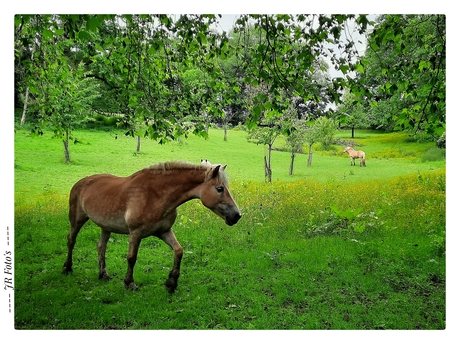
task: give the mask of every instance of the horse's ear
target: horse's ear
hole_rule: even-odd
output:
[[[219,172],[219,167],[220,169],[221,165],[215,165],[217,166],[213,169],[212,174],[212,178],[216,178],[217,177]]]
[[[227,165],[225,165],[222,167],[222,171],[224,171],[226,169]]]

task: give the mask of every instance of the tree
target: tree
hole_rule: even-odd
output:
[[[317,142],[318,142],[319,137],[317,129],[318,128],[314,126],[314,122],[307,122],[306,124],[305,137],[305,142],[307,143],[308,147],[308,153],[307,166],[311,166],[312,164],[313,150],[313,145]]]
[[[445,99],[446,83],[446,15],[384,15],[379,17],[372,33],[369,38],[365,56],[360,61],[361,66],[357,85],[352,86],[352,91],[369,102],[375,117],[385,118],[392,129],[403,130],[407,129],[416,131],[423,130],[436,137],[440,136],[445,130],[446,120]]]
[[[329,147],[334,141],[334,135],[337,129],[337,126],[334,120],[324,116],[317,119],[314,124],[315,130],[318,136],[318,140],[322,145],[325,148]]]
[[[217,18],[213,15],[198,15],[182,16],[175,22],[167,15],[45,15],[35,16],[36,22],[30,21],[33,16],[19,15],[15,17],[17,56],[22,52],[30,52],[33,42],[40,40],[40,50],[54,49],[55,53],[46,55],[49,62],[53,57],[67,56],[69,65],[73,62],[71,57],[84,62],[87,70],[102,84],[101,91],[118,100],[108,105],[118,107],[117,112],[125,115],[124,123],[128,130],[127,133],[133,135],[137,128],[131,126],[134,117],[142,119],[148,128],[147,135],[161,143],[181,136],[190,131],[202,136],[205,126],[196,122],[191,129],[188,123],[184,123],[183,118],[190,113],[191,95],[181,84],[180,73],[194,65],[199,65],[202,70],[210,75],[207,93],[200,103],[207,105],[210,112],[219,111],[214,91],[223,85],[219,78],[220,72],[215,66],[215,56],[225,56],[225,38],[210,31],[209,27]],[[17,59],[19,67],[28,59]],[[42,58],[39,63],[35,63],[38,72]]]
[[[365,31],[369,22],[364,14],[356,17],[352,15],[279,15],[242,15],[236,22],[235,31],[240,32],[250,32],[246,29],[251,23],[258,28],[258,40],[250,44],[239,44],[235,52],[241,64],[241,69],[245,70],[246,74],[245,81],[254,85],[264,83],[270,86],[269,93],[273,96],[270,101],[262,94],[254,98],[255,102],[248,120],[250,126],[257,123],[263,110],[270,107],[281,114],[290,104],[285,100],[300,97],[305,104],[311,101],[320,102],[320,98],[327,95],[332,102],[340,101],[340,96],[337,91],[346,85],[346,80],[342,78],[336,78],[326,86],[321,82],[316,82],[310,77],[318,68],[326,72],[327,67],[319,62],[322,59],[328,57],[335,68],[340,70],[345,74],[355,71],[358,54],[350,38],[343,37],[342,33],[348,20],[356,20],[361,33]],[[337,52],[329,47],[336,44]]]
[[[69,140],[73,139],[76,140],[72,135],[73,130],[82,123],[86,121],[87,116],[91,114],[91,101],[99,96],[97,86],[92,78],[85,78],[82,63],[75,69],[69,68],[67,64],[53,64],[48,67],[45,77],[46,82],[38,81],[42,84],[35,87],[41,87],[43,92],[38,94],[37,102],[40,109],[40,121],[44,124],[50,126],[54,133],[55,137],[61,138],[64,146],[64,162],[70,163]]]
[[[262,144],[267,146],[267,151],[264,157],[264,165],[265,177],[268,182],[272,182],[272,178],[271,157],[272,153],[273,145],[277,137],[281,134],[282,130],[282,120],[280,115],[274,111],[267,111],[264,115],[264,119],[260,125],[250,130],[248,136],[248,140],[253,142],[257,144]]]
[[[297,152],[302,152],[303,145],[305,142],[307,133],[306,132],[306,126],[304,120],[300,120],[296,118],[291,118],[290,122],[288,126],[288,134],[286,138],[286,142],[290,150],[291,154],[291,158],[289,170],[289,175],[293,175],[294,169],[294,163],[295,157]]]
[[[99,89],[104,96],[92,105],[123,114],[128,135],[133,135],[139,130],[131,125],[141,120],[146,126],[145,135],[161,143],[176,139],[188,133],[205,136],[205,124],[198,119],[190,125],[186,118],[194,112],[197,103],[211,116],[221,116],[225,107],[233,109],[230,113],[235,117],[235,104],[240,107],[243,102],[235,100],[244,96],[248,86],[269,85],[269,97],[263,92],[254,97],[246,118],[249,127],[255,127],[259,122],[264,111],[273,111],[281,115],[288,107],[291,99],[299,99],[308,106],[320,103],[340,100],[337,90],[346,86],[346,78],[316,82],[312,76],[319,70],[326,71],[327,67],[319,61],[330,56],[332,65],[344,73],[355,72],[357,52],[350,40],[341,40],[348,21],[356,21],[361,31],[366,29],[368,22],[365,15],[241,15],[235,26],[235,39],[231,40],[227,34],[213,31],[210,27],[219,20],[217,15],[181,15],[177,18],[164,14],[151,15],[41,15],[35,16],[19,15],[15,16],[15,39],[16,55],[30,56],[34,42],[38,48],[32,63],[30,58],[16,58],[18,70],[35,65],[34,78],[43,66],[43,50],[55,51],[46,55],[47,62],[53,63],[52,59],[65,56],[70,66],[83,62],[86,70],[100,83]],[[185,71],[199,68],[206,76],[205,91],[199,100],[189,92],[181,77]],[[232,66],[233,75],[228,76],[219,62],[232,58],[236,62]],[[22,83],[23,78],[15,86],[17,91],[25,91],[28,81]],[[331,44],[336,44],[339,52],[331,50]]]
[[[26,89],[23,118],[24,120],[29,93],[34,100],[32,108],[37,112],[37,123],[33,129],[36,133],[43,134],[42,126],[50,126],[55,136],[61,138],[64,146],[64,159],[66,163],[70,162],[69,142],[72,138],[72,130],[84,121],[91,111],[92,101],[99,96],[94,79],[86,77],[83,63],[76,63],[71,59],[72,49],[76,48],[75,41],[68,36],[63,28],[70,22],[56,15],[28,16],[15,17],[15,56],[17,60],[17,70],[26,70],[21,89]]]
[[[336,111],[339,116],[339,123],[343,126],[351,128],[351,138],[354,138],[355,128],[367,128],[370,126],[371,120],[368,115],[364,106],[361,102],[357,101],[355,95],[347,91],[344,92],[342,103],[338,107]]]
[[[307,166],[311,166],[312,162],[313,149],[312,148],[315,143],[320,142],[324,147],[328,147],[329,145],[333,143],[336,126],[335,121],[324,116],[319,118],[313,122],[307,122],[306,125],[307,125],[305,137],[305,141],[309,147]]]

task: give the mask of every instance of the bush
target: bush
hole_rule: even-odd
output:
[[[117,116],[107,116],[99,114],[95,114],[91,117],[88,117],[87,120],[85,127],[91,129],[104,129],[111,128],[109,129],[117,128],[117,123],[121,117]]]
[[[445,160],[446,156],[446,151],[447,150],[436,147],[431,147],[433,148],[428,149],[421,158],[422,162],[429,161],[440,161]]]
[[[315,122],[314,126],[315,126],[319,141],[324,149],[326,149],[334,143],[334,135],[336,132],[337,125],[333,120],[326,117],[319,117]]]
[[[414,142],[421,143],[425,143],[434,141],[433,136],[424,131],[420,131],[418,132],[417,132],[413,135],[409,136],[406,140],[406,142],[410,143]]]
[[[444,148],[445,150],[446,146],[446,134],[445,132],[438,138],[437,143],[436,142],[438,148]]]

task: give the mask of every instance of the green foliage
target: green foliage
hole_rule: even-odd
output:
[[[432,136],[427,133],[428,132],[422,131],[424,132],[417,132],[407,138],[407,142],[417,142],[421,143],[428,142],[432,142],[433,140]]]
[[[446,148],[446,132],[444,132],[439,138],[436,143],[437,147],[443,149],[441,148]]]
[[[82,127],[84,128],[113,131],[119,128],[118,124],[120,120],[120,116],[113,115],[107,116],[109,115],[95,114],[91,117],[88,117],[84,126]]]
[[[363,129],[371,127],[372,123],[377,129],[380,125],[375,125],[370,118],[369,110],[365,108],[363,104],[359,100],[359,96],[350,92],[347,90],[344,94],[342,102],[337,109],[338,120],[342,127],[360,128]]]
[[[331,205],[330,208],[333,212],[339,218],[340,222],[339,227],[347,229],[352,226],[352,222],[357,216],[361,214],[363,208],[360,208],[356,209],[350,208],[343,210],[339,208],[339,207],[335,205]],[[355,231],[359,232],[363,231],[362,227],[357,227],[359,228],[355,228]]]
[[[170,14],[151,15],[15,15],[15,100],[18,107],[25,100],[24,93],[29,89],[31,102],[47,96],[47,84],[59,85],[59,76],[66,78],[66,70],[74,70],[83,62],[87,76],[93,76],[102,97],[92,100],[92,108],[104,113],[122,113],[126,133],[135,136],[141,129],[146,136],[163,143],[191,134],[204,135],[211,121],[234,125],[245,120],[251,130],[261,123],[265,112],[284,113],[294,102],[299,118],[310,120],[325,115],[329,104],[344,101],[344,107],[338,109],[342,123],[354,127],[370,125],[374,128],[391,128],[424,130],[437,139],[445,130],[445,15],[388,15],[379,17],[369,37],[365,58],[359,59],[354,43],[344,34],[348,24],[355,23],[359,32],[364,33],[373,23],[364,15],[290,15],[244,14],[239,16],[232,31],[220,33],[211,28],[220,18],[216,15],[180,15],[176,20]],[[329,56],[331,66],[345,74],[343,78],[330,79],[324,56]],[[349,76],[355,72],[360,76],[358,84]],[[56,77],[47,76],[50,71],[57,71]],[[344,88],[348,92],[341,98]]]
[[[421,158],[422,163],[423,162],[428,161],[444,161],[446,158],[446,151],[447,150],[436,147],[431,147],[433,148],[428,149],[425,153]]]
[[[99,91],[104,95],[92,104],[101,112],[121,113],[125,116],[124,123],[128,134],[133,135],[139,130],[139,121],[144,124],[148,136],[162,143],[175,139],[190,132],[202,135],[210,121],[206,116],[223,116],[225,125],[232,119],[238,119],[233,124],[246,118],[250,127],[258,124],[262,113],[266,110],[283,113],[293,99],[306,105],[316,116],[321,115],[329,102],[338,100],[337,89],[343,87],[343,80],[331,83],[325,72],[328,68],[322,57],[327,53],[325,44],[337,44],[348,21],[356,21],[362,31],[369,24],[365,16],[341,15],[240,15],[231,34],[214,32],[210,27],[219,20],[217,15],[182,15],[176,20],[169,15],[16,15],[15,20],[15,70],[17,74],[15,92],[20,95],[28,86],[33,97],[46,94],[40,87],[32,87],[33,80],[41,80],[41,74],[55,64],[73,66],[83,62],[87,71],[99,82]],[[356,53],[349,41],[339,56],[332,52],[332,62],[337,69],[352,72]],[[248,108],[249,117],[245,106],[247,89],[259,85],[268,85],[267,92],[255,94]],[[194,71],[201,75],[199,84],[191,83],[188,73]],[[188,126],[190,115],[197,123],[193,127]]]
[[[318,140],[323,146],[323,147],[327,147],[331,145],[334,141],[334,136],[337,130],[337,127],[335,121],[326,117],[319,117],[315,122],[313,126],[317,136]]]
[[[64,65],[52,64],[46,73],[45,77],[47,81],[45,84],[38,80],[37,87],[41,86],[45,92],[36,98],[36,103],[39,109],[39,121],[33,132],[43,133],[41,127],[44,125],[49,127],[54,131],[54,136],[61,139],[64,143],[64,150],[65,162],[70,162],[68,147],[69,140],[77,140],[72,135],[72,131],[86,121],[91,112],[91,101],[99,96],[96,85],[91,78],[85,78],[84,72],[81,63],[76,69],[69,68],[65,63]]]
[[[369,37],[367,53],[360,62],[364,67],[364,73],[360,73],[361,81],[360,85],[353,89],[354,94],[359,90],[366,90],[366,97],[370,99],[371,109],[374,119],[381,121],[378,125],[385,126],[385,120],[391,128],[421,130],[425,130],[433,136],[438,137],[445,131],[446,119],[445,101],[446,85],[446,15],[384,15],[379,17],[373,32]]]

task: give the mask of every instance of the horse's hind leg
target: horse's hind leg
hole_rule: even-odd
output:
[[[137,290],[138,286],[134,283],[133,272],[134,268],[137,258],[138,251],[140,244],[141,238],[134,229],[129,236],[129,248],[127,260],[128,262],[128,269],[124,281],[125,287],[126,289]]]
[[[72,271],[72,254],[74,246],[75,246],[76,238],[82,226],[87,222],[88,218],[81,207],[77,203],[75,199],[72,199],[72,194],[71,197],[69,212],[69,218],[71,226],[70,231],[67,237],[67,241],[68,253],[67,258],[64,264],[62,273],[67,274]]]
[[[101,235],[97,246],[98,246],[99,269],[99,279],[106,280],[110,280],[111,278],[108,274],[106,270],[106,263],[105,256],[107,245],[107,243],[110,237],[111,234],[112,233],[103,229],[101,231]]]
[[[173,268],[170,273],[168,278],[165,283],[165,285],[169,293],[173,293],[177,287],[177,281],[179,277],[180,273],[180,266],[183,253],[183,249],[177,240],[172,229],[167,232],[163,234],[160,238],[174,250],[174,263]]]

